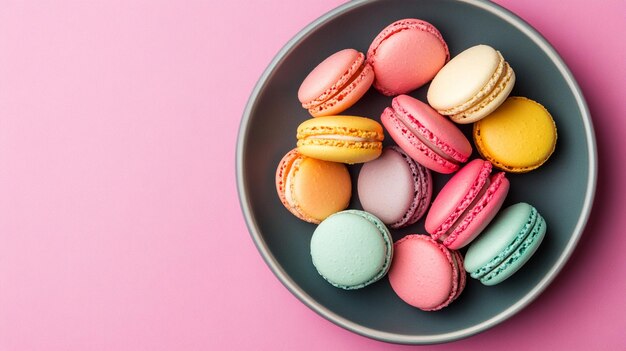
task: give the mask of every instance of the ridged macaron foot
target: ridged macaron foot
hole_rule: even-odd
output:
[[[381,121],[390,136],[406,153],[419,163],[436,172],[448,174],[458,170],[461,164],[467,161],[472,152],[472,148],[470,142],[456,125],[426,104],[417,99],[407,95],[399,95],[392,100],[392,104],[383,111]]]
[[[369,89],[374,79],[374,72],[369,63],[365,62],[365,54],[353,49],[345,49],[331,55],[316,66],[303,81],[298,91],[298,97],[303,107],[314,117],[337,114],[342,112],[356,103]]]
[[[526,203],[517,203],[501,211],[498,215],[479,237],[469,247],[465,256],[465,268],[472,277],[479,280],[485,285],[489,286],[498,284],[510,277],[515,273],[529,260],[539,247],[546,234],[546,223],[544,219],[533,206]]]
[[[407,93],[420,87],[430,81],[449,59],[448,47],[441,34],[435,26],[425,21],[412,18],[408,18],[393,22],[382,30],[375,38],[368,49],[367,60],[373,68],[375,74],[374,87],[385,95],[390,96]]]
[[[312,235],[310,246],[312,262],[320,275],[333,286],[348,290],[359,289],[376,282],[386,275],[392,262],[393,250],[393,243],[389,231],[380,219],[364,211],[356,210],[347,210],[333,214],[319,224]]]
[[[275,178],[276,187],[279,198],[285,207],[298,218],[308,222],[317,224],[333,213],[343,210],[348,206],[352,192],[350,175],[345,164],[320,160],[302,155],[294,148],[282,158],[277,168]]]
[[[407,304],[425,311],[434,311],[442,309],[457,299],[464,289],[466,282],[466,275],[462,255],[457,251],[451,250],[426,235],[410,234],[395,242],[394,247],[394,256],[388,275],[389,281],[394,292]]]
[[[353,116],[324,116],[305,120],[297,129],[297,148],[299,152],[307,156],[323,160],[350,164],[367,162],[379,157],[382,151],[382,143],[384,136],[382,126],[375,120],[363,117]]]
[[[467,124],[475,122],[483,118],[495,110],[499,105],[503,103],[510,93],[515,83],[515,73],[499,51],[487,45],[476,45],[465,50],[454,57],[439,71],[430,84],[427,94],[427,99],[430,105],[440,113],[449,117],[455,122],[461,124]]]
[[[473,136],[478,152],[486,159],[493,163],[495,167],[513,173],[522,173],[534,170],[544,164],[554,152],[557,139],[557,131],[555,123],[551,115],[546,108],[537,102],[524,97],[510,97],[488,116],[475,123],[473,127]]]
[[[509,182],[503,171],[492,175],[492,163],[481,159],[475,159],[467,164],[452,176],[437,195],[426,216],[425,223],[425,229],[435,240],[439,240],[447,247],[451,249],[459,249],[470,243],[489,223],[495,216],[503,204],[509,189]]]
[[[432,178],[429,170],[416,162],[397,146],[390,146],[383,149],[381,156],[375,160],[365,163],[360,170],[358,177],[357,187],[360,202],[364,210],[375,215],[392,228],[398,228],[405,227],[414,223],[422,217],[430,204],[432,193]]]

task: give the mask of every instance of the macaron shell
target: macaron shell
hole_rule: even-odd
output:
[[[394,245],[394,257],[388,275],[390,284],[395,293],[405,302],[410,305],[426,311],[438,310],[446,306],[458,295],[460,270],[463,267],[458,265],[449,250],[425,235],[410,234],[397,241]]]
[[[482,156],[493,163],[495,167],[510,172],[519,173],[528,172],[537,168],[545,163],[555,150],[557,135],[556,126],[549,112],[540,104],[532,100],[522,97],[509,97],[497,110],[474,125],[473,136],[477,149]]]
[[[386,27],[373,41],[368,51],[368,61],[374,68],[375,76],[374,87],[384,94],[389,96],[406,93],[416,89],[430,81],[446,62],[449,57],[448,47],[440,33],[432,24],[421,20],[413,19],[403,19],[395,22]]]
[[[301,162],[298,169],[294,175],[291,191],[297,204],[299,211],[316,220],[319,222],[334,213],[347,208],[351,197],[351,179],[347,168],[344,164],[319,160],[308,157]]]
[[[442,243],[450,249],[455,250],[461,249],[467,245],[479,235],[495,217],[502,206],[508,193],[510,185],[509,181],[505,177],[503,172],[492,176],[491,183],[487,191],[473,208],[469,209],[466,215],[456,228]]]
[[[448,174],[453,172],[459,169],[459,165],[446,159],[438,154],[420,140],[412,130],[413,129],[406,125],[404,121],[400,120],[392,108],[386,108],[381,115],[381,121],[388,133],[395,142],[401,148],[413,159],[420,164],[431,170],[439,173]]]
[[[362,288],[382,278],[389,269],[393,254],[393,249],[391,235],[382,222],[374,216],[363,211],[355,210],[347,210],[332,215],[325,220],[315,229],[310,243],[312,261],[321,276],[334,286],[347,290]]]
[[[429,87],[427,94],[427,99],[430,105],[437,110],[447,110],[463,104],[471,99],[482,90],[484,86],[488,84],[501,61],[501,57],[496,50],[489,46],[485,45],[477,45],[463,51],[449,61],[437,74],[433,79]]]
[[[380,157],[363,165],[359,173],[357,186],[360,202],[364,210],[375,215],[392,228],[398,228],[415,223],[424,213],[430,201],[432,190],[432,182],[429,171],[417,164],[398,147],[392,146],[384,149]]]

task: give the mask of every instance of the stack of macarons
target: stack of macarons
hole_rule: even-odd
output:
[[[278,163],[275,175],[278,199],[295,218],[315,225],[311,239],[310,251],[312,263],[322,278],[333,286],[348,290],[363,288],[387,276],[392,289],[402,301],[426,312],[445,308],[460,296],[466,284],[466,272],[485,285],[495,285],[514,275],[535,252],[546,234],[546,222],[535,207],[523,202],[502,209],[510,187],[507,173],[525,173],[541,167],[554,152],[557,136],[555,123],[547,109],[537,102],[525,97],[510,97],[517,78],[513,69],[501,52],[488,45],[482,44],[467,48],[452,57],[442,34],[434,25],[421,19],[407,18],[394,21],[378,33],[365,53],[353,48],[347,48],[331,54],[305,75],[296,96],[308,116],[296,129],[296,146],[287,152]],[[384,111],[371,111],[376,118],[341,114],[360,101],[372,87],[390,100]],[[425,102],[410,94],[428,83]],[[448,175],[442,188],[435,192],[434,178]],[[425,234],[403,234],[417,224],[423,226]],[[462,130],[472,124],[472,143]],[[349,210],[354,188],[359,201]],[[351,177],[351,166],[359,177]],[[474,148],[480,157],[473,156]]]

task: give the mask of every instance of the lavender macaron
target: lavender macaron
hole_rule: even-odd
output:
[[[380,157],[363,165],[358,176],[358,194],[360,202],[364,210],[375,215],[392,228],[402,228],[417,222],[424,214],[430,204],[432,193],[432,178],[429,170],[416,162],[397,146],[389,146],[384,149]]]

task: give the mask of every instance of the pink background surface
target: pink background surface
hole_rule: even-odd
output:
[[[318,350],[400,350],[413,348],[374,341],[339,328],[305,307],[281,285],[264,263],[248,234],[238,203],[235,181],[235,143],[242,111],[255,82],[280,48],[305,25],[345,1],[337,0],[303,1],[168,1],[1,1],[0,10],[0,350]],[[487,332],[454,343],[421,348],[454,350],[487,349],[613,350],[626,348],[626,265],[623,252],[626,248],[624,208],[626,169],[623,152],[626,133],[626,46],[620,38],[626,31],[624,0],[585,1],[499,0],[501,4],[535,26],[560,52],[586,94],[597,133],[600,168],[595,208],[580,244],[560,275],[538,299],[519,314]]]

